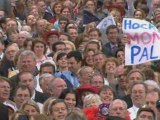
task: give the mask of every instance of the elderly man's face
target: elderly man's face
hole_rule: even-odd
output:
[[[110,115],[111,116],[115,116],[123,118],[125,118],[127,113],[127,108],[125,108],[124,104],[121,102],[117,102],[113,104],[110,106],[109,116]]]
[[[33,73],[34,73],[36,65],[36,62],[32,56],[24,56],[26,57],[22,57],[22,58],[18,60],[18,67],[20,71],[27,71]]]
[[[141,81],[143,80],[143,76],[138,72],[134,72],[132,73],[131,73],[128,79],[129,83],[129,85],[133,84],[134,82]]]
[[[160,8],[156,8],[154,11],[154,22],[156,23],[160,22]]]
[[[67,88],[66,82],[62,79],[60,78],[55,78],[53,82],[54,86],[53,88],[52,86],[52,89],[50,91],[51,96],[55,97],[59,97],[59,96],[63,90]]]
[[[9,99],[10,93],[10,86],[8,82],[4,81],[0,81],[0,101],[3,102]]]
[[[159,7],[160,7],[160,0],[152,0],[153,10]]]
[[[0,17],[4,17],[5,15],[4,11],[0,10]]]
[[[14,61],[15,56],[18,50],[14,45],[10,45],[12,46],[8,46],[5,52],[6,58],[11,61]]]

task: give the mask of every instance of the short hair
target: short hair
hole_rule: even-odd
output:
[[[130,70],[126,77],[126,79],[130,79],[129,78],[132,73],[138,72],[140,75],[141,73],[142,79],[143,82],[145,80],[145,76],[141,70],[137,69],[133,69],[131,70]]]
[[[93,73],[90,80],[91,85],[93,81],[92,81],[95,76],[100,76],[102,79],[103,81],[103,85],[105,81],[103,75],[101,73],[97,72],[96,72],[94,73]]]
[[[18,33],[17,34],[20,32],[19,31],[14,29],[15,28],[11,28],[7,30],[6,33],[7,36],[14,34]]]
[[[20,53],[18,61],[19,61],[23,58],[29,56],[31,56],[35,62],[36,60],[36,56],[34,52],[30,50],[25,50]]]
[[[84,74],[85,69],[88,68],[93,68],[89,66],[84,66],[82,67],[81,67],[78,73],[79,73],[79,76],[83,76]]]
[[[20,109],[20,110],[24,110],[25,106],[28,105],[33,106],[36,110],[39,114],[40,113],[40,109],[36,102],[32,100],[27,100],[27,101],[23,103]]]
[[[65,102],[63,102],[65,101],[61,99],[57,99],[53,101],[52,101],[49,107],[49,113],[51,114],[53,112],[52,109],[53,106],[58,103],[64,103],[66,107],[66,108],[68,112],[68,108]]]
[[[59,22],[62,21],[67,21],[65,22],[69,23],[69,19],[63,16],[60,16],[59,21]]]
[[[86,45],[85,44],[85,48],[84,52],[86,52],[88,49],[87,48],[89,44],[96,44],[98,48],[99,51],[101,47],[100,45],[100,41],[96,40],[97,39],[93,39],[89,41],[88,41]]]
[[[48,89],[51,90],[55,89],[55,80],[60,79],[65,80],[59,77],[55,77],[49,82]],[[65,82],[65,81],[64,80],[64,82]]]
[[[120,49],[119,47],[115,54],[116,59],[118,56],[117,57],[118,52],[122,51],[125,52],[123,48],[120,47]]]
[[[158,93],[158,98],[160,98],[160,89],[155,88],[151,90],[148,90],[147,94],[151,94],[155,92]]]
[[[91,94],[93,93],[89,94],[84,97],[83,104],[83,108],[87,107],[86,106],[86,101],[96,100],[98,105],[102,104],[102,102],[100,96],[97,94]]]
[[[154,70],[153,70],[150,68],[145,67],[143,68],[142,69],[143,74],[144,73],[146,80],[155,80]]]
[[[117,26],[115,25],[112,25],[108,26],[106,30],[106,34],[108,34],[111,29],[117,29],[117,30],[119,34],[119,30]]]
[[[141,109],[140,107],[137,113],[137,117],[136,117],[137,119],[142,112],[148,112],[152,113],[153,116],[153,120],[156,120],[156,116],[154,112],[151,108],[143,107]]]
[[[67,53],[63,52],[59,52],[58,54],[57,52],[56,61],[56,62],[62,58],[62,57],[67,56]]]
[[[129,90],[132,95],[132,90],[135,85],[139,85],[140,84],[144,86],[145,92],[146,94],[148,92],[147,85],[143,82],[139,81],[141,82],[137,81],[139,82],[135,82],[130,86],[130,90]]]
[[[106,58],[105,54],[103,52],[99,51],[95,53],[94,56],[94,57],[98,55],[102,55],[105,59]]]
[[[47,46],[45,42],[44,42],[42,38],[35,38],[32,43],[32,51],[34,51],[34,48],[37,43],[40,43],[44,45],[44,53],[42,54],[45,54],[47,50]]]
[[[39,78],[39,82],[41,83],[42,81],[42,85],[45,81],[43,80],[46,78],[53,78],[54,76],[53,75],[48,73],[46,73],[42,74]]]
[[[22,34],[26,37],[24,38],[31,38],[32,37],[30,33],[26,31],[21,31],[17,34]]]
[[[56,52],[56,46],[58,45],[62,45],[66,46],[66,44],[65,43],[61,41],[58,41],[52,44],[52,51]]]
[[[9,43],[6,48],[5,51],[6,53],[6,51],[9,47],[14,46],[16,49],[18,53],[19,49],[18,45],[15,44],[17,43]]]
[[[111,86],[105,85],[101,87],[99,91],[99,95],[102,91],[105,91],[109,89],[113,94],[114,99],[113,97],[114,100],[116,98],[116,96],[115,92]]]
[[[67,28],[66,32],[68,33],[70,29],[75,29],[78,33],[78,29],[75,27],[70,27],[68,28]]]
[[[66,44],[69,44],[72,48],[72,50],[76,50],[74,43],[70,41],[62,41]]]
[[[114,57],[108,57],[110,58],[106,58],[105,64],[107,64],[109,62],[113,62],[117,65],[115,66],[118,66],[118,62],[116,58]]]
[[[76,50],[77,51],[72,51],[67,54],[67,58],[69,59],[73,57],[74,57],[77,62],[81,62],[80,61],[82,62],[83,60],[82,56],[80,52]]]
[[[119,102],[123,103],[124,108],[127,110],[127,104],[124,100],[118,99],[116,99],[112,101],[110,105],[109,110],[111,109],[111,105],[112,107],[115,103]]]
[[[59,36],[63,35],[66,36],[67,36],[68,40],[71,40],[71,36],[67,33],[63,32],[61,32]]]
[[[95,28],[91,29],[90,29],[88,34],[90,34],[92,32],[97,32],[100,37],[101,37],[101,33],[99,29]]]
[[[18,86],[15,88],[13,96],[16,96],[17,91],[20,89],[22,89],[24,92],[24,90],[28,90],[29,92],[30,98],[32,95],[32,93],[29,87],[24,85],[19,85],[21,86]]]
[[[18,80],[17,78],[17,83],[19,83],[21,81],[20,77],[25,74],[31,74],[32,76],[34,75],[30,72],[28,71],[22,71],[18,73],[17,76]]]
[[[23,47],[26,49],[28,45],[29,42],[33,42],[33,38],[26,38],[26,39],[23,44]]]
[[[9,78],[1,76],[0,77],[0,82],[4,82],[4,81],[10,84],[10,82]]]
[[[46,67],[52,67],[54,73],[55,73],[56,67],[56,66],[49,62],[44,62],[46,63],[42,63],[40,66],[40,71],[39,72],[41,73],[43,68]]]
[[[10,19],[6,21],[7,23],[11,21],[14,21],[16,24],[18,28],[18,21],[15,20],[17,19]]]
[[[159,84],[155,81],[153,80],[145,80],[144,83],[148,86],[153,86],[155,88],[160,90]]]

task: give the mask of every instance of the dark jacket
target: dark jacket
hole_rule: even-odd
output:
[[[43,104],[48,98],[45,94],[37,91],[35,91],[35,97],[34,101],[37,102],[42,103]]]
[[[4,105],[1,103],[0,104],[0,120],[9,120],[8,108]]]

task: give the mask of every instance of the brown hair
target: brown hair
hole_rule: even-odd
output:
[[[37,43],[40,43],[44,45],[44,55],[46,53],[47,49],[46,43],[44,42],[42,38],[35,38],[33,42],[32,43],[32,51],[34,51],[34,48]]]

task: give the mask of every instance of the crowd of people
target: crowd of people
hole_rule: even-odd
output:
[[[129,66],[125,66],[125,44],[130,44],[130,38],[122,31],[122,21],[124,17],[148,21],[154,25],[160,30],[160,0],[1,0],[0,3],[0,119],[3,120],[160,120],[160,61],[150,61],[142,64]],[[101,31],[97,26],[106,16],[113,16],[115,24],[107,26],[105,30]]]

